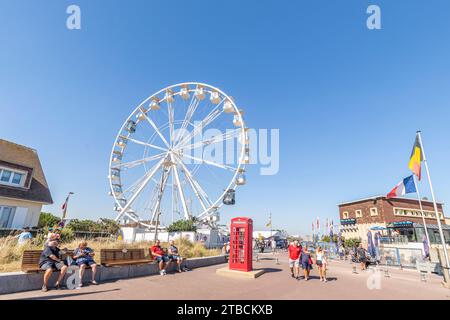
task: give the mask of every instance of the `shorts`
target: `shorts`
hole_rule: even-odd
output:
[[[175,261],[182,260],[181,256],[177,255],[170,255],[169,258],[171,261]]]
[[[166,263],[169,262],[169,257],[165,255],[163,256],[157,256],[155,257],[157,262],[161,262],[162,261]]]
[[[295,267],[299,267],[299,258],[295,260],[289,258],[289,267],[292,268],[294,267],[295,264]]]
[[[321,260],[317,260],[316,262],[317,266],[322,267],[323,265],[323,264]]]
[[[311,264],[308,262],[302,262],[301,265],[302,265],[302,269],[304,269],[308,270],[312,269]]]
[[[66,265],[62,262],[58,262],[54,261],[56,262],[47,262],[43,263],[40,267],[40,269],[45,271],[49,269],[58,270],[60,270]]]
[[[91,266],[92,265],[97,263],[92,259],[86,260],[88,259],[83,259],[81,260],[77,260],[76,263],[78,266],[85,265]]]

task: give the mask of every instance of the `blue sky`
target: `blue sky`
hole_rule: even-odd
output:
[[[168,85],[186,81],[205,82],[218,87],[233,96],[245,110],[247,125],[254,128],[280,128],[280,172],[274,176],[260,176],[258,168],[252,167],[247,174],[248,184],[238,190],[236,206],[222,209],[222,221],[240,215],[254,217],[256,228],[262,228],[272,211],[274,227],[284,228],[292,233],[308,233],[316,216],[338,220],[337,202],[386,193],[408,174],[407,163],[417,129],[421,128],[437,198],[449,204],[450,152],[450,59],[448,1],[244,1],[131,1],[49,1],[41,2],[0,0],[0,137],[38,149],[55,204],[43,209],[58,214],[68,190],[75,192],[70,207],[70,216],[80,218],[114,217],[113,202],[108,195],[108,164],[111,147],[120,126],[135,106],[151,94]],[[382,30],[367,30],[366,25],[366,9],[369,4],[379,4],[382,14]],[[66,7],[71,4],[79,4],[82,14],[82,30],[66,29]],[[428,194],[427,186],[423,184],[421,193]]]

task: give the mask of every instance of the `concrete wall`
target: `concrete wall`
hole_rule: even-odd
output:
[[[30,273],[16,272],[14,273],[4,273],[0,274],[0,294],[4,294],[24,291],[37,290],[41,288],[43,283],[43,273]],[[155,275],[159,275],[159,269],[156,263],[148,264],[126,266],[108,267],[99,266],[96,277],[97,281],[102,282],[114,280]],[[190,269],[225,263],[227,258],[223,255],[217,256],[198,258],[192,258],[185,261],[184,265]],[[50,287],[55,283],[59,274],[58,272],[54,272],[49,282]],[[86,270],[83,281],[89,281],[91,278],[91,270]],[[171,272],[175,270],[175,266],[173,263],[172,266],[166,271]],[[67,280],[74,273],[65,275],[64,284]]]

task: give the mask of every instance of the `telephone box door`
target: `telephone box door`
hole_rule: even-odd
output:
[[[230,247],[229,268],[230,270],[247,271],[252,271],[252,234],[253,232],[252,219],[249,218],[239,217],[231,219],[230,234]]]

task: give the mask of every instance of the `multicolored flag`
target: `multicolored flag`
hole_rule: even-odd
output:
[[[421,163],[423,160],[423,153],[418,134],[416,137],[412,152],[410,158],[408,166],[411,171],[417,176],[419,181],[421,178]]]
[[[69,200],[70,194],[69,194],[66,199],[61,208],[63,211],[63,219],[65,219],[66,215],[68,202]]]
[[[413,175],[403,179],[402,181],[398,183],[396,187],[389,192],[386,197],[389,199],[390,198],[396,197],[404,195],[408,193],[415,193],[416,189],[414,180]]]

